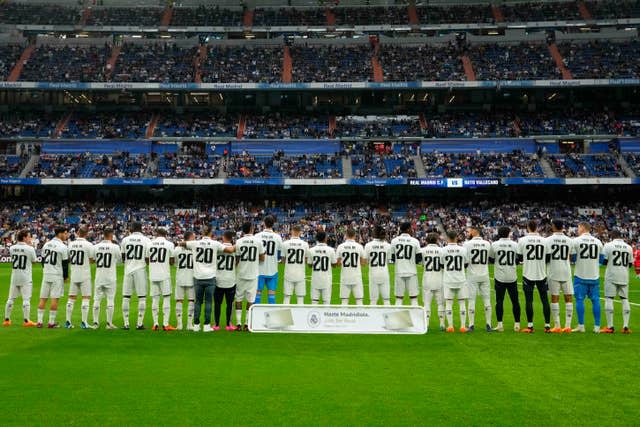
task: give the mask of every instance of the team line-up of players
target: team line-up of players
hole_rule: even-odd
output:
[[[629,333],[630,304],[628,300],[629,268],[633,266],[633,250],[614,229],[611,234],[614,240],[605,244],[590,234],[589,223],[578,224],[578,237],[573,239],[564,234],[562,220],[552,221],[552,234],[545,238],[538,233],[536,220],[527,224],[528,233],[516,242],[510,238],[511,230],[507,227],[499,228],[497,241],[483,240],[479,227],[467,228],[468,240],[460,245],[456,231],[446,232],[446,245],[441,246],[439,233],[429,233],[425,248],[412,236],[410,223],[401,224],[399,236],[386,243],[384,229],[377,225],[373,231],[374,239],[363,246],[355,240],[356,232],[347,229],[344,242],[335,249],[327,245],[327,235],[321,231],[316,234],[316,245],[312,247],[300,238],[301,227],[292,227],[290,240],[284,241],[273,229],[275,218],[265,217],[263,231],[255,235],[252,222],[243,224],[241,237],[234,242],[235,232],[225,232],[220,241],[212,239],[212,227],[205,227],[199,240],[189,231],[177,245],[167,240],[167,231],[158,227],[154,240],[143,236],[141,223],[133,223],[128,236],[117,246],[112,229],[104,229],[102,242],[92,244],[86,240],[87,229],[78,230],[78,237],[67,245],[68,231],[63,227],[55,228],[55,236],[42,247],[43,276],[36,324],[30,320],[30,303],[32,288],[32,263],[37,259],[29,231],[23,229],[17,233],[17,243],[10,248],[12,271],[9,297],[5,309],[4,326],[9,326],[14,301],[21,296],[23,303],[24,325],[42,327],[46,304],[50,300],[48,328],[58,328],[56,321],[58,301],[63,295],[65,282],[70,282],[64,327],[73,329],[72,314],[78,294],[82,297],[82,328],[98,328],[102,300],[106,298],[106,329],[116,329],[113,320],[117,275],[116,264],[124,263],[122,311],[125,329],[129,329],[130,299],[134,294],[138,297],[137,329],[144,329],[147,290],[151,287],[153,330],[160,330],[159,315],[162,310],[164,330],[181,330],[183,326],[183,302],[188,301],[187,330],[200,331],[202,306],[204,302],[204,332],[219,330],[222,301],[226,301],[226,330],[248,330],[248,310],[242,326],[243,301],[249,309],[266,287],[269,303],[274,303],[278,280],[278,263],[284,263],[284,303],[289,304],[294,293],[301,305],[306,295],[306,265],[311,266],[311,303],[330,304],[332,289],[332,267],[340,266],[340,298],[345,306],[352,295],[359,306],[365,298],[361,265],[369,264],[369,304],[390,304],[390,277],[388,265],[394,263],[396,304],[401,304],[406,293],[412,305],[418,305],[419,288],[417,270],[421,263],[424,269],[422,291],[428,325],[433,299],[437,306],[440,329],[454,333],[453,304],[458,299],[461,333],[475,330],[475,301],[480,294],[484,307],[486,332],[503,331],[503,304],[505,293],[509,293],[515,322],[514,331],[533,333],[533,298],[537,288],[543,308],[546,332],[584,332],[584,298],[591,299],[594,318],[594,332],[613,333],[613,300],[617,295],[622,301],[623,333]],[[527,327],[521,329],[516,267],[521,263],[526,306]],[[605,307],[607,327],[600,330],[600,263],[605,265]],[[170,325],[171,266],[176,263],[175,291],[177,327]],[[494,264],[497,326],[493,327],[490,294],[489,264]],[[95,263],[93,325],[88,324],[88,315],[92,292],[91,263]],[[561,327],[559,298],[562,291],[565,303],[565,326]],[[573,295],[576,299],[578,326],[572,330]],[[236,326],[232,326],[231,317],[234,300],[236,312]],[[210,319],[213,302],[215,320]],[[575,266],[575,276],[572,281],[572,262]]]

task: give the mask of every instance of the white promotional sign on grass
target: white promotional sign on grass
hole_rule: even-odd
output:
[[[252,332],[273,333],[325,333],[348,334],[426,334],[426,321],[424,309],[418,306],[364,306],[312,305],[256,304],[250,308],[249,328]]]

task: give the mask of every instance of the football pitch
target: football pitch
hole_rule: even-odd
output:
[[[265,334],[219,331],[214,333],[90,330],[80,330],[80,303],[75,305],[73,330],[24,329],[20,326],[22,315],[21,300],[17,300],[13,310],[14,325],[0,330],[0,425],[262,425],[536,425],[637,425],[640,415],[638,376],[640,347],[638,334],[593,335],[591,305],[586,303],[587,334],[544,334],[541,305],[536,304],[536,334],[514,333],[511,305],[505,298],[505,333],[484,333],[484,314],[480,299],[477,304],[476,324],[479,329],[474,334],[440,333],[434,305],[429,334],[421,336]],[[633,276],[630,290],[632,330],[640,330],[640,282]],[[9,287],[10,264],[1,264],[0,269],[0,300],[3,311]],[[31,316],[34,320],[42,269],[34,264],[34,293]],[[114,323],[121,327],[121,268]],[[58,321],[64,323],[66,296],[58,309]],[[615,325],[621,329],[621,305],[616,302]],[[333,303],[338,303],[337,274],[335,270]],[[522,325],[527,325],[521,287]],[[151,326],[150,300],[145,325]],[[104,326],[104,301],[101,317]]]

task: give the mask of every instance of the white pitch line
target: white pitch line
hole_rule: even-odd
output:
[[[629,304],[633,306],[640,307],[640,304],[638,303],[629,302]],[[614,299],[614,302],[620,303],[622,302],[618,299]],[[600,299],[604,301],[606,301],[606,298],[602,297]]]

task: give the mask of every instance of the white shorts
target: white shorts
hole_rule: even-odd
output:
[[[43,279],[41,288],[40,293],[40,297],[45,299],[49,298],[56,299],[62,298],[64,294],[64,279],[61,277],[57,278]]]
[[[101,300],[105,297],[107,300],[111,300],[115,297],[116,289],[116,284],[117,283],[113,282],[108,284],[95,284],[95,288],[94,303]]]
[[[403,297],[407,291],[410,297],[414,297],[419,294],[418,281],[417,276],[411,276],[407,277],[396,277],[395,282],[395,297]]]
[[[475,300],[479,294],[485,301],[490,299],[490,280],[487,278],[480,280],[467,280],[468,294],[468,298]]]
[[[83,282],[74,282],[70,283],[69,292],[68,296],[75,296],[79,294],[86,298],[91,296],[91,280],[87,280]]]
[[[375,279],[370,278],[369,285],[370,304],[375,305],[379,297],[385,300],[389,300],[390,296],[390,280],[388,276],[386,276],[386,279],[383,277]]]
[[[190,301],[195,299],[195,288],[192,283],[192,285],[188,285],[176,284],[175,291],[175,300],[184,300],[185,296]]]
[[[605,297],[613,298],[618,295],[620,298],[628,299],[628,291],[629,285],[621,285],[608,282],[605,282],[605,288],[604,293]]]
[[[364,299],[364,291],[362,282],[357,284],[340,284],[340,298],[345,299],[349,298],[352,293],[355,299]]]
[[[133,291],[135,290],[135,294],[140,298],[146,297],[147,293],[147,274],[146,269],[142,268],[124,276],[123,285],[123,297],[129,297],[133,295]]]
[[[306,284],[305,280],[297,281],[291,281],[284,279],[284,294],[290,296],[295,292],[295,296],[306,296]]]
[[[560,290],[565,295],[574,295],[573,283],[571,280],[565,281],[560,281],[549,279],[547,281],[551,295],[560,295]]]
[[[150,284],[150,293],[152,297],[157,296],[171,296],[171,279],[167,279],[162,281],[152,281]]]
[[[464,299],[468,299],[469,296],[468,291],[468,285],[462,285],[458,288],[452,288],[447,286],[443,286],[443,295],[445,300],[453,300],[456,296],[459,300]]]
[[[235,297],[235,302],[241,302],[245,300],[249,303],[254,303],[256,296],[258,284],[257,276],[255,279],[244,279],[236,278],[237,285]]]
[[[21,297],[23,301],[27,301],[31,299],[32,293],[32,283],[26,283],[24,284],[11,284],[10,286],[9,299],[15,299]]]
[[[227,289],[232,288],[236,285],[236,280],[235,278],[231,279],[226,278],[222,279],[221,278],[217,278],[216,283],[216,287],[219,288]]]
[[[322,302],[324,305],[328,305],[331,303],[332,287],[324,288],[320,289],[311,287],[311,295],[312,301],[320,301],[322,298]]]

